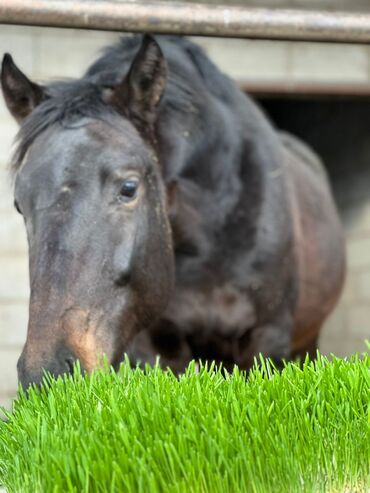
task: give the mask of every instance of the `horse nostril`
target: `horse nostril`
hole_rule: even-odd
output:
[[[66,362],[67,371],[68,373],[73,374],[74,372],[74,365],[76,361],[72,356],[67,358],[66,357],[65,364]]]
[[[115,279],[115,284],[120,287],[124,287],[125,286],[129,283],[131,274],[129,270],[124,270],[126,271],[121,271],[121,272]]]

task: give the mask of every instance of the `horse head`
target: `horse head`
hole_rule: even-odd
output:
[[[44,87],[29,80],[18,68],[8,54],[4,57],[1,75],[1,84],[7,107],[20,125],[17,149],[13,165],[15,206],[23,216],[28,237],[30,281],[31,288],[27,339],[18,364],[19,379],[25,388],[31,383],[39,383],[45,369],[55,376],[71,371],[77,359],[84,370],[90,371],[99,365],[101,355],[105,355],[112,365],[118,365],[130,340],[139,331],[154,322],[166,307],[173,288],[174,264],[171,230],[168,219],[166,193],[155,149],[154,129],[160,101],[166,86],[166,63],[159,46],[153,38],[145,36],[138,52],[121,81],[110,87],[104,87],[85,79],[54,83]]]

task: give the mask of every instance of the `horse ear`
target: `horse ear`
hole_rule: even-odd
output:
[[[18,68],[9,54],[5,54],[2,62],[1,77],[1,86],[6,104],[10,112],[19,124],[24,120],[41,101],[44,96],[44,91],[42,87],[28,79]]]
[[[130,118],[140,131],[147,132],[152,131],[157,115],[157,109],[165,89],[167,77],[167,65],[161,49],[155,39],[149,35],[144,35],[140,48],[134,59],[127,75],[121,84],[115,87],[111,96],[111,102],[117,109]]]

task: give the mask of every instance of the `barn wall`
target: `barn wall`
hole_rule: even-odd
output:
[[[370,82],[370,48],[355,46],[316,45],[299,43],[295,44],[232,40],[210,40],[202,38],[198,42],[204,45],[212,58],[230,75],[241,80],[276,81],[325,81]],[[9,403],[16,390],[16,363],[26,336],[28,289],[27,245],[22,219],[14,210],[10,183],[6,167],[10,154],[11,143],[17,128],[0,100],[0,405]],[[118,38],[116,34],[108,33],[5,26],[0,26],[0,51],[8,51],[13,55],[16,62],[30,77],[38,80],[54,78],[60,76],[68,77],[79,76],[94,58],[101,47]],[[360,210],[354,210],[353,217],[346,221],[349,259],[349,274],[347,286],[340,305],[327,324],[322,340],[323,351],[334,351],[341,355],[363,349],[363,339],[370,331],[369,301],[370,297],[370,193]]]

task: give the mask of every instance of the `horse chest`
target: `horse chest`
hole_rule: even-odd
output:
[[[223,286],[204,289],[179,289],[176,294],[169,307],[167,313],[167,317],[184,333],[188,335],[196,334],[200,336],[219,336],[223,338],[233,337],[237,337],[241,335],[256,322],[256,316],[255,309],[253,305],[246,294],[229,284]]]

